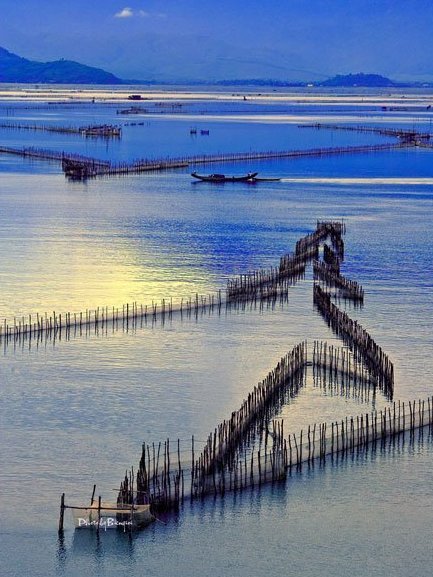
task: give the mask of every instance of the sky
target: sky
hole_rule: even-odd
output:
[[[208,80],[261,78],[284,80],[320,80],[334,75],[360,72],[382,74],[396,80],[433,81],[433,0],[67,0],[0,0],[0,46],[29,59],[47,61],[63,58],[106,69],[122,78],[148,80]]]

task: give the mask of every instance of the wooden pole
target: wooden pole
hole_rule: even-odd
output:
[[[61,497],[60,512],[59,522],[58,531],[60,533],[62,533],[64,528],[64,520],[65,500],[65,493],[62,493]]]
[[[101,496],[99,496],[98,499],[98,517],[97,532],[99,533],[100,528],[101,512]]]

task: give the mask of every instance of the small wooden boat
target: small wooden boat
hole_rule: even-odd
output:
[[[227,176],[223,174],[200,175],[195,172],[192,172],[191,176],[201,181],[218,183],[225,182],[253,182],[258,173],[257,172],[253,173],[249,173],[244,176]]]
[[[105,530],[118,528],[123,530],[144,527],[156,519],[151,513],[149,504],[139,505],[119,505],[111,503],[102,503],[100,507],[96,502],[86,507],[72,507],[68,506],[71,510],[76,529],[92,528]]]

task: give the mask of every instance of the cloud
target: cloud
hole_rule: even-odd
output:
[[[136,10],[129,7],[125,7],[114,15],[115,18],[122,18],[122,19],[139,17],[140,18],[165,18],[167,14],[163,13],[151,13],[146,11],[142,9]]]
[[[134,16],[134,14],[133,10],[129,7],[125,7],[114,15],[117,18],[130,18]]]

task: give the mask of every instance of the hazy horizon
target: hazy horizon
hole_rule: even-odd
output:
[[[433,81],[433,72],[430,59],[432,45],[433,5],[426,0],[416,0],[412,2],[360,0],[326,2],[322,0],[294,0],[284,5],[271,0],[266,6],[256,0],[213,3],[209,1],[185,0],[180,4],[170,0],[129,1],[123,0],[59,2],[55,4],[46,0],[27,0],[25,8],[10,0],[2,0],[4,21],[0,34],[0,46],[30,60],[49,61],[65,58],[104,69],[124,79],[173,81],[185,79],[206,80],[248,78],[263,78],[294,81],[319,80],[339,74],[358,72],[381,74],[398,81]]]

